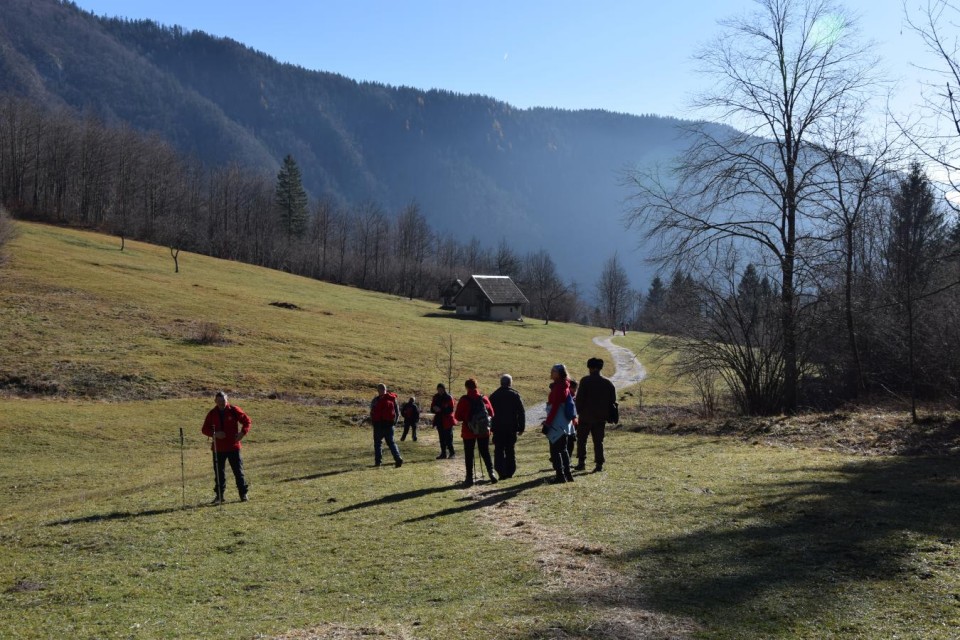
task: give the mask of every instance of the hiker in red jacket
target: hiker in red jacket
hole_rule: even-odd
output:
[[[466,475],[464,486],[468,487],[473,485],[474,456],[474,445],[478,449],[482,460],[486,466],[491,483],[497,482],[489,449],[491,419],[494,415],[494,411],[489,399],[481,394],[477,388],[477,383],[475,379],[471,378],[464,383],[467,393],[459,399],[454,416],[457,421],[461,422],[461,436],[463,440]],[[479,420],[484,412],[486,413],[485,427],[478,426]]]
[[[394,429],[400,414],[396,393],[388,392],[385,384],[377,384],[378,395],[371,401],[371,411],[370,415],[373,426],[375,466],[381,466],[382,460],[382,441],[385,440],[393,456],[396,468],[402,466],[403,462],[397,445],[394,438]]]
[[[433,424],[438,432],[440,447],[440,454],[436,459],[446,459],[449,451],[449,458],[454,457],[455,453],[453,446],[453,427],[457,424],[454,416],[455,406],[452,396],[446,390],[442,383],[437,385],[437,392],[431,400],[431,411],[434,415]]]
[[[241,441],[251,429],[251,420],[239,407],[229,404],[227,395],[222,391],[218,391],[215,396],[215,408],[211,409],[206,416],[201,430],[204,435],[212,438],[211,446],[215,476],[215,497],[212,504],[222,504],[225,487],[225,464],[228,460],[235,479],[240,501],[247,501],[249,486],[245,478],[241,453]]]

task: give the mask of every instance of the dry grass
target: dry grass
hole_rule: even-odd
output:
[[[746,443],[812,449],[854,455],[878,456],[955,455],[960,453],[960,411],[939,411],[929,414],[914,425],[908,412],[884,407],[862,407],[827,413],[807,413],[793,416],[701,418],[695,407],[661,406],[627,409],[624,413],[624,421],[632,432],[665,435],[692,435],[729,437]]]

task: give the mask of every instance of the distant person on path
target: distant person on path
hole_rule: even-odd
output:
[[[397,445],[394,439],[394,428],[398,420],[400,413],[396,394],[387,391],[386,384],[377,384],[377,396],[371,401],[370,410],[370,415],[373,426],[373,432],[375,464],[378,468],[382,463],[382,441],[386,441],[394,460],[396,467],[400,467],[403,462]]]
[[[225,487],[225,464],[228,460],[234,476],[240,500],[244,502],[248,501],[249,486],[245,478],[241,453],[241,441],[251,429],[251,420],[239,407],[229,404],[227,393],[218,390],[215,396],[215,407],[208,412],[201,430],[204,435],[211,438],[211,449],[213,453],[213,464],[215,476],[215,496],[212,504],[222,504]]]
[[[459,399],[454,416],[461,424],[461,438],[463,439],[465,467],[466,474],[464,486],[468,487],[473,485],[474,459],[474,447],[478,449],[481,458],[487,469],[488,475],[491,483],[497,482],[489,450],[490,431],[489,426],[495,415],[489,399],[480,393],[475,379],[471,378],[465,381],[466,394]],[[485,412],[487,417],[486,429],[477,429],[476,424]]]
[[[567,439],[574,433],[571,420],[572,416],[568,417],[567,406],[572,400],[567,369],[563,364],[555,364],[551,370],[551,382],[547,406],[548,413],[547,418],[542,424],[542,431],[547,437],[550,443],[550,455],[556,474],[552,482],[557,483],[574,482],[570,467],[570,458],[567,448]]]
[[[605,362],[599,358],[590,358],[587,362],[589,374],[581,379],[576,399],[579,421],[577,429],[577,464],[575,470],[585,470],[586,448],[588,436],[592,438],[594,450],[595,472],[601,472],[605,463],[604,446],[605,425],[611,415],[611,410],[617,400],[616,388],[612,382],[600,374]]]
[[[625,322],[624,321],[621,325],[621,329],[624,337],[625,336],[627,335],[627,326]]]
[[[440,448],[440,454],[437,459],[453,458],[455,454],[453,443],[453,427],[457,424],[454,416],[455,406],[453,398],[446,390],[444,384],[437,384],[437,392],[431,400],[431,411],[434,415],[433,424],[438,432]]]
[[[412,441],[417,442],[417,429],[420,416],[420,408],[416,401],[416,397],[410,397],[400,410],[404,420],[404,427],[400,440],[405,442],[408,432],[412,429]]]
[[[499,479],[508,479],[516,473],[515,447],[517,436],[523,433],[525,429],[525,408],[520,394],[512,388],[512,377],[508,374],[503,374],[500,380],[500,387],[489,396],[489,400],[494,412],[491,425],[494,447],[494,468]]]

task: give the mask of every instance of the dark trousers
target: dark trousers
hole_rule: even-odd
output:
[[[494,447],[494,467],[499,478],[504,479],[512,477],[516,472],[515,447],[517,439],[516,431],[510,430],[508,431],[495,431],[493,435]]]
[[[247,494],[249,488],[244,475],[243,464],[239,449],[225,452],[215,452],[213,456],[213,463],[215,475],[215,495],[222,500],[224,494],[226,481],[225,474],[225,464],[228,460],[234,476],[238,493],[241,498]]]
[[[577,457],[579,463],[584,463],[586,458],[586,450],[588,436],[592,439],[594,450],[594,460],[596,465],[602,465],[605,461],[603,444],[605,432],[605,422],[586,423],[582,422],[577,427]]]
[[[417,441],[417,423],[409,423],[405,421],[402,434],[400,439],[403,441],[407,438],[408,433],[412,428],[412,437],[413,441]]]
[[[440,451],[440,455],[444,456],[448,454],[452,457],[454,455],[453,438],[453,428],[436,427],[439,435]]]
[[[474,448],[478,448],[481,459],[485,465],[490,479],[494,478],[494,471],[489,449],[489,437],[485,438],[473,439],[463,439],[464,455],[466,474],[466,479],[472,482],[474,469]]]
[[[387,445],[395,461],[401,460],[399,449],[394,439],[394,424],[390,422],[379,422],[374,424],[373,432],[375,461],[376,465],[380,465],[382,461],[382,442],[386,440]]]
[[[552,463],[558,477],[567,477],[571,476],[570,459],[567,446],[569,436],[563,435],[554,442],[550,442],[550,451]]]

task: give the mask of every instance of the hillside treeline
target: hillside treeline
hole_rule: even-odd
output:
[[[926,191],[926,214],[903,196],[930,187],[917,169],[893,183],[885,196],[876,200],[858,234],[856,258],[848,275],[838,249],[811,274],[801,297],[797,315],[801,371],[799,407],[831,409],[844,403],[870,398],[915,401],[960,401],[960,281],[960,226],[949,225],[943,208],[931,207],[933,191]],[[742,261],[732,253],[708,274],[676,271],[666,281],[656,277],[644,297],[635,322],[639,329],[661,334],[678,355],[678,370],[697,386],[705,414],[715,412],[728,396],[738,412],[755,415],[779,412],[783,381],[782,291],[768,268]]]
[[[121,250],[126,237],[169,246],[175,260],[181,250],[278,269],[327,281],[404,296],[435,300],[450,281],[477,273],[513,275],[531,302],[529,313],[547,320],[571,320],[583,312],[574,288],[562,280],[551,256],[545,250],[522,255],[503,240],[493,249],[491,235],[445,235],[434,231],[414,201],[399,211],[390,211],[373,201],[347,207],[326,199],[308,202],[303,222],[292,230],[278,202],[278,178],[235,165],[212,167],[182,155],[158,136],[144,134],[126,126],[107,126],[93,118],[81,118],[66,110],[46,111],[28,100],[0,96],[0,201],[14,216],[105,231],[118,236]]]

